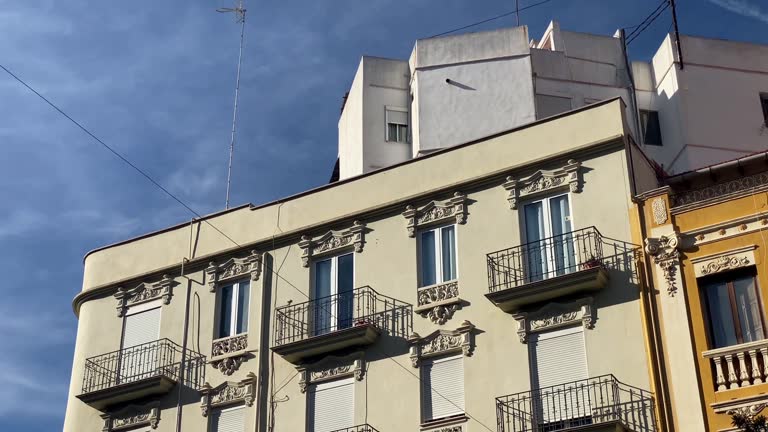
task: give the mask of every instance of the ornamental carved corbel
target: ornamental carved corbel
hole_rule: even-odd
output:
[[[667,291],[670,296],[674,296],[678,288],[676,282],[677,267],[680,259],[680,238],[675,232],[672,235],[655,238],[645,238],[645,251],[653,257],[655,263],[661,270],[667,287]]]
[[[596,319],[593,306],[593,300],[590,296],[570,303],[549,303],[537,311],[531,312],[520,312],[513,315],[517,322],[518,326],[517,333],[521,343],[527,343],[530,334],[533,333],[552,330],[561,327],[580,324],[586,329],[593,329]]]
[[[522,178],[516,178],[512,176],[508,176],[505,183],[502,185],[507,192],[509,205],[512,210],[516,210],[518,206],[518,201],[527,197],[531,197],[555,190],[564,189],[574,193],[581,192],[583,182],[581,172],[581,163],[574,160],[568,160],[564,166],[553,170],[540,170],[529,176]]]
[[[423,317],[428,318],[434,323],[441,325],[445,324],[453,315],[456,310],[460,307],[462,300],[459,296],[459,284],[457,280],[444,283],[419,288],[417,292],[417,307],[413,310]]]
[[[407,222],[407,230],[409,237],[415,237],[417,231],[419,227],[445,222],[453,221],[457,224],[465,224],[467,215],[466,202],[466,195],[460,192],[455,192],[451,198],[441,201],[432,201],[422,207],[418,208],[412,205],[408,205],[404,211],[403,215]]]
[[[349,356],[341,357],[331,356],[313,364],[303,365],[297,368],[300,374],[299,386],[301,393],[305,393],[310,384],[353,376],[356,381],[360,381],[364,378],[366,367],[364,357],[362,353],[356,353]]]
[[[419,367],[421,359],[447,354],[456,353],[460,352],[465,356],[472,356],[474,349],[474,332],[475,326],[470,322],[466,320],[455,330],[438,330],[423,338],[415,332],[407,339],[410,346],[410,356],[413,368]]]
[[[168,275],[163,275],[162,279],[155,283],[142,283],[131,289],[126,290],[122,287],[118,287],[117,291],[114,295],[118,303],[117,308],[118,317],[123,317],[130,306],[148,302],[159,298],[163,298],[163,304],[167,305],[171,302],[173,286],[177,283]]]
[[[332,230],[317,238],[312,238],[306,235],[302,236],[298,244],[302,251],[302,265],[309,268],[311,257],[329,254],[347,248],[351,248],[358,253],[362,252],[365,242],[365,234],[366,228],[365,224],[359,221],[355,221],[351,227],[345,230],[339,231]]]
[[[239,382],[225,382],[216,387],[212,387],[206,382],[201,390],[201,408],[202,416],[206,417],[212,408],[242,403],[249,407],[254,405],[256,390],[256,385],[257,377],[253,372],[249,372],[245,379]]]
[[[230,282],[248,275],[251,281],[257,281],[261,274],[262,269],[263,255],[255,251],[251,251],[247,257],[241,258],[232,258],[219,265],[211,261],[205,271],[210,292],[215,292],[217,286],[225,282]]]
[[[100,415],[104,421],[103,432],[111,432],[137,428],[143,426],[149,426],[153,429],[157,429],[160,419],[160,411],[159,407],[155,405],[151,406],[138,406],[132,405],[113,413],[108,412]]]

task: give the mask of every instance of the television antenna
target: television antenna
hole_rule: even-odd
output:
[[[227,177],[226,198],[225,209],[229,209],[231,182],[232,165],[233,159],[235,138],[236,132],[239,92],[241,70],[244,38],[244,30],[246,10],[244,7],[244,0],[239,0],[237,6],[233,8],[219,8],[215,10],[220,13],[234,13],[235,17],[235,22],[240,24],[241,28],[240,35],[239,53],[238,58],[233,115],[229,153],[229,159]]]

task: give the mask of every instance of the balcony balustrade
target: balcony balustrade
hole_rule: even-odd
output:
[[[637,246],[603,237],[595,227],[589,227],[488,254],[487,259],[489,293],[485,296],[505,312],[513,312],[525,306],[576,293],[596,291],[606,286],[608,279],[607,267],[627,264],[620,262],[634,255]]]
[[[756,341],[702,352],[703,357],[710,359],[714,374],[716,391],[722,391],[762,384],[768,381],[768,339]]]
[[[205,365],[206,357],[189,349],[184,356],[184,349],[166,338],[155,341],[127,348],[86,359],[82,390],[78,398],[99,410],[115,404],[135,400],[152,395],[165,394],[179,382],[197,390],[204,382]],[[184,366],[183,377],[182,372],[182,361]]]
[[[649,392],[621,383],[612,374],[555,386],[537,389],[496,398],[497,426],[498,432],[540,432],[563,431],[586,428],[609,431],[626,430],[637,432],[656,432],[656,424],[653,395]]]
[[[331,432],[378,432],[378,430],[367,424],[362,424],[364,425],[360,425],[348,428],[336,430]]]
[[[407,338],[412,332],[413,305],[379,294],[370,287],[366,286],[354,290],[297,304],[292,304],[280,307],[276,310],[275,345],[272,349],[287,360],[295,363],[309,357],[320,355],[353,346],[364,346],[374,343],[383,332],[396,337]]]

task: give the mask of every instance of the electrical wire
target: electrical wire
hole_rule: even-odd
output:
[[[661,8],[666,4],[668,5],[669,4],[669,0],[661,0],[656,9],[645,17],[643,21],[636,25],[623,28],[626,30],[633,28],[636,29],[645,24],[651,16],[655,14]],[[627,38],[633,36],[634,34],[637,30],[631,32],[627,35],[625,37]]]
[[[427,38],[433,38],[446,35],[462,30],[480,25],[489,22],[524,11],[552,1],[553,0],[544,0],[537,3],[532,4],[522,8],[508,12],[477,22],[431,36]]]
[[[662,8],[655,11],[655,15],[649,15],[650,21],[646,18],[647,23],[642,27],[640,27],[634,31],[632,33],[630,37],[627,37],[627,45],[631,44],[638,37],[652,24],[660,17],[662,13],[670,7],[670,3],[666,0],[665,1],[666,5]]]

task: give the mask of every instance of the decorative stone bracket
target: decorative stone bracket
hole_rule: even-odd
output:
[[[527,177],[517,179],[511,176],[506,178],[506,182],[502,185],[507,191],[509,204],[511,209],[516,210],[520,199],[539,195],[550,191],[567,188],[573,193],[577,193],[581,191],[582,186],[581,163],[574,160],[568,160],[566,164],[562,167],[554,170],[540,170]]]
[[[350,356],[343,357],[329,356],[317,363],[309,365],[305,365],[297,368],[301,377],[299,383],[301,393],[305,393],[310,384],[352,376],[358,381],[362,381],[365,374],[365,361],[361,352]]]
[[[247,349],[247,344],[248,334],[241,334],[233,336],[219,339],[213,341],[210,364],[218,369],[225,375],[232,375],[250,355]]]
[[[565,326],[581,323],[585,329],[593,329],[596,319],[593,307],[593,298],[588,297],[569,303],[550,303],[535,312],[526,312],[514,314],[513,317],[517,320],[518,326],[517,332],[520,339],[521,343],[527,343],[529,335],[533,333],[551,330]]]
[[[172,296],[172,289],[175,284],[174,280],[169,275],[163,275],[162,279],[154,284],[146,283],[142,283],[131,289],[126,290],[122,287],[118,287],[117,291],[114,295],[118,302],[117,311],[119,317],[123,317],[130,306],[148,302],[158,298],[162,298],[165,305],[170,303]]]
[[[149,426],[153,429],[157,429],[160,419],[160,410],[158,406],[135,406],[131,405],[115,413],[111,413],[100,414],[104,422],[103,432],[109,432],[120,431],[145,426]]]
[[[298,244],[303,251],[302,256],[302,263],[304,267],[309,267],[310,259],[315,256],[329,254],[348,247],[353,246],[355,252],[359,253],[362,252],[365,241],[365,232],[366,228],[364,223],[355,220],[351,228],[341,231],[329,231],[325,234],[317,238],[313,239],[306,235],[302,237]]]
[[[213,408],[230,405],[242,402],[247,406],[252,406],[255,400],[257,376],[251,371],[245,379],[239,382],[225,382],[216,387],[211,387],[209,383],[205,383],[201,391],[201,407],[202,415],[206,418],[211,408]]]
[[[466,356],[471,356],[474,350],[474,332],[475,326],[470,322],[466,320],[455,330],[438,330],[423,338],[414,332],[408,339],[410,346],[410,356],[413,368],[418,368],[421,359],[447,354],[459,352]]]
[[[459,284],[458,279],[440,284],[419,288],[417,293],[418,299],[417,307],[413,310],[423,317],[428,318],[433,322],[442,325],[452,318],[455,311],[460,307],[462,300],[459,296]]]
[[[211,261],[205,271],[210,292],[215,292],[217,285],[240,278],[246,275],[250,275],[250,281],[257,281],[260,277],[263,258],[262,254],[252,250],[246,258],[232,258],[220,265]]]
[[[656,265],[662,270],[664,278],[666,282],[668,294],[673,297],[676,293],[678,288],[676,282],[677,267],[680,259],[680,239],[677,233],[672,233],[671,235],[645,239],[645,252],[652,256]]]
[[[417,229],[421,227],[447,221],[454,220],[456,224],[462,224],[466,223],[467,210],[466,209],[466,195],[460,192],[455,192],[452,198],[441,201],[432,201],[419,209],[409,204],[403,213],[407,223],[407,229],[409,237],[415,237]]]

